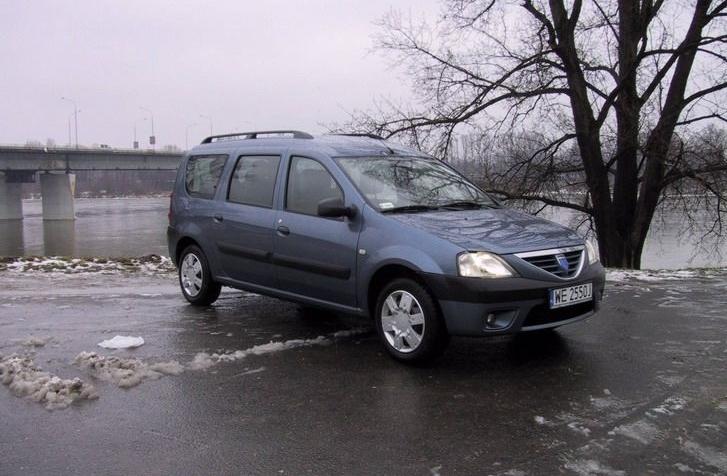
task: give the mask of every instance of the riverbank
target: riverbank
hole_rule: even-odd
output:
[[[0,256],[91,256],[112,258],[152,254],[167,255],[166,232],[169,198],[164,194],[159,197],[78,198],[75,202],[76,221],[43,221],[41,200],[23,200],[24,220],[0,222]],[[644,269],[679,269],[727,266],[727,242],[706,241],[699,245],[698,236],[691,236],[682,229],[684,224],[681,216],[665,213],[651,228],[644,251],[642,262]],[[566,225],[574,220],[567,211],[551,210],[545,217]]]
[[[17,272],[36,272],[73,274],[80,273],[96,273],[139,272],[159,274],[175,273],[176,269],[170,258],[162,255],[151,254],[137,257],[110,258],[100,257],[89,257],[81,258],[61,256],[0,257],[0,271]],[[678,270],[634,270],[611,268],[606,270],[607,281],[616,283],[633,281],[654,282],[702,279],[713,279],[727,276],[727,267],[717,268],[693,268]]]

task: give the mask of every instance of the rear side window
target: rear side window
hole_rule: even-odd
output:
[[[191,156],[187,162],[185,173],[185,184],[187,192],[194,197],[209,199],[213,198],[219,182],[227,157],[226,155],[210,155],[206,156]]]
[[[274,189],[280,161],[280,156],[240,156],[230,180],[228,195],[228,201],[242,204],[272,208]]]
[[[318,161],[301,157],[292,157],[288,177],[286,197],[286,209],[293,212],[311,215],[317,215],[318,203],[324,199],[337,198],[343,200],[343,192],[331,175]]]

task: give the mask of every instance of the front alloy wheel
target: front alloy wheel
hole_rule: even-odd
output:
[[[403,290],[395,290],[385,299],[381,313],[381,319],[383,334],[388,343],[398,351],[404,353],[409,353],[415,350],[421,343],[425,330],[424,315],[420,304],[412,294]]]
[[[432,295],[416,281],[406,278],[401,278],[393,281],[383,288],[379,294],[375,310],[375,321],[378,333],[388,353],[398,360],[409,362],[423,362],[439,356],[445,350],[449,336],[438,308]]]

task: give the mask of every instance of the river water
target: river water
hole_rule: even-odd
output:
[[[41,200],[25,200],[23,204],[25,219],[21,221],[0,221],[0,256],[21,256],[52,255],[90,257],[125,257],[152,254],[167,255],[166,233],[168,198],[95,198],[91,199],[77,199],[75,203],[77,219],[73,221],[42,221]],[[691,267],[708,267],[727,266],[726,252],[727,247],[724,243],[700,248],[695,247],[696,239],[684,233],[681,217],[676,214],[654,224],[646,244],[642,262],[644,268],[657,269],[675,269]],[[565,212],[552,209],[546,217],[567,224],[572,217]]]

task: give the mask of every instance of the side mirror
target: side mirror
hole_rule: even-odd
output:
[[[355,209],[352,207],[346,207],[341,199],[336,197],[322,200],[318,203],[317,210],[317,215],[323,217],[335,218],[344,217],[352,218],[355,214]]]

